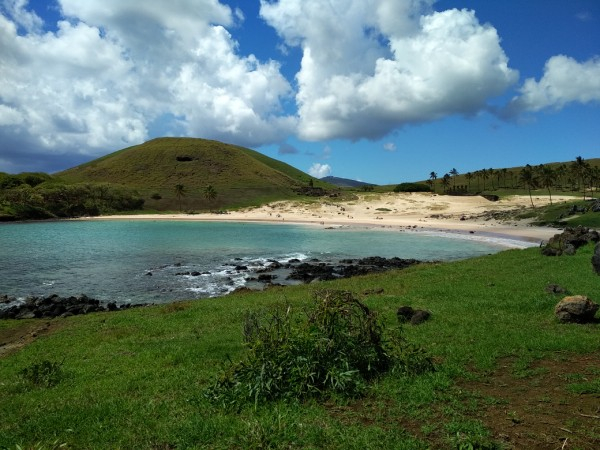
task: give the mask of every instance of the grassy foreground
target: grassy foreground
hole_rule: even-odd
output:
[[[514,250],[471,260],[409,268],[403,271],[297,287],[276,288],[260,293],[241,293],[222,298],[46,321],[0,321],[0,337],[39,334],[30,344],[0,359],[0,448],[91,448],[215,448],[326,448],[330,449],[525,448],[600,448],[600,411],[580,409],[590,398],[597,406],[600,395],[600,324],[576,325],[558,324],[552,310],[561,297],[544,291],[549,283],[558,284],[574,294],[582,294],[598,301],[600,278],[591,270],[592,247],[585,247],[572,257],[542,257],[538,249]],[[403,304],[430,310],[433,318],[419,326],[404,325],[407,339],[426,348],[436,361],[436,372],[414,377],[386,376],[377,381],[364,398],[353,400],[332,399],[325,402],[277,403],[228,412],[209,403],[203,395],[229,356],[234,360],[242,356],[242,320],[244,312],[286,302],[299,309],[311,304],[314,290],[325,288],[350,290],[376,311],[389,326],[396,326],[396,309]],[[544,407],[573,407],[568,419],[543,431],[527,428],[527,420],[507,398],[508,392],[521,389],[524,397],[546,373],[542,361],[563,369],[563,385],[533,399]],[[61,373],[53,386],[27,384],[19,372],[43,361],[62,362]],[[498,391],[488,395],[485,387],[500,368],[507,372]],[[587,361],[582,367],[568,366],[573,359]],[[511,438],[509,444],[502,441],[501,426]]]

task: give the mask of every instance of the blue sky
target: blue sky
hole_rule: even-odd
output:
[[[188,136],[210,138],[249,147],[319,177],[329,175],[383,184],[425,179],[432,170],[441,175],[455,168],[461,173],[482,169],[600,157],[600,2],[596,0],[227,0],[146,0],[0,0],[0,171],[15,173],[26,171],[55,172],[158,136]]]

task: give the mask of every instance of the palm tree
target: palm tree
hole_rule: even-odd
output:
[[[435,191],[435,182],[437,178],[437,173],[433,171],[429,173],[431,174],[430,175],[429,178],[431,182],[431,186],[432,186],[434,193]]]
[[[452,175],[453,179],[453,190],[456,190],[456,177],[459,173],[456,168],[452,168],[449,174]]]
[[[483,190],[484,192],[486,188],[485,185],[485,180],[489,178],[489,173],[486,169],[482,169],[481,172],[481,177],[483,180]]]
[[[181,203],[181,199],[186,195],[186,191],[184,185],[180,184],[176,184],[175,187],[174,192],[175,190],[175,195],[177,198],[179,202],[179,208],[180,212],[182,210]]]
[[[528,190],[532,207],[533,208],[535,207],[533,202],[532,197],[531,189],[537,187],[537,181],[532,167],[528,163],[521,171],[519,176],[520,180],[523,184]]]
[[[505,189],[507,185],[506,182],[506,176],[508,172],[508,169],[506,168],[502,168],[501,171],[503,178],[504,187]]]
[[[541,186],[548,189],[550,200],[550,204],[552,205],[551,187],[555,186],[556,176],[556,171],[548,166],[541,165],[539,168],[539,182]]]
[[[491,167],[488,171],[488,175],[491,180],[492,184],[492,190],[495,190],[494,183],[494,178],[493,178],[496,173],[494,169],[492,168]]]
[[[474,176],[471,172],[467,172],[469,173],[466,173],[465,177],[468,183],[468,189],[470,192],[470,186],[471,182],[474,177]]]
[[[571,169],[577,180],[579,187],[582,187],[583,191],[583,198],[585,201],[586,193],[585,195],[586,188],[585,181],[586,173],[589,169],[589,165],[581,156],[577,156],[575,161],[571,164]],[[581,180],[581,184],[579,183]]]
[[[208,185],[204,190],[204,195],[205,199],[211,202],[215,199],[217,195],[217,191],[215,189],[212,185]]]
[[[442,178],[442,184],[444,192],[447,192],[447,190],[450,184],[450,176],[447,172]]]

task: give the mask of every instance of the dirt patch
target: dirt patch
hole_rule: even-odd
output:
[[[46,321],[36,320],[32,321],[20,322],[19,325],[5,329],[0,329],[0,358],[7,356],[17,351],[36,340],[40,336],[49,334],[59,327],[56,321]]]
[[[547,360],[537,361],[527,367],[521,367],[515,362],[506,359],[500,363],[497,370],[478,381],[461,383],[461,387],[475,392],[481,396],[483,406],[477,416],[491,432],[494,440],[501,443],[508,449],[576,449],[595,450],[600,449],[600,355],[579,355],[557,360]]]
[[[461,412],[462,419],[481,423],[491,434],[484,445],[463,448],[475,448],[513,450],[600,450],[600,355],[572,355],[562,358],[537,361],[525,366],[514,360],[500,360],[497,370],[484,374],[475,374],[476,381],[463,379],[448,391],[448,401],[454,403],[457,399],[465,405],[464,409],[459,407],[452,408]],[[387,400],[388,404],[366,398],[343,406],[328,404],[330,413],[343,423],[385,427],[400,427],[428,444],[431,449],[453,448],[450,443],[453,437],[448,435],[445,425],[450,418],[444,410],[446,403],[439,401],[412,417],[398,413],[392,400]]]

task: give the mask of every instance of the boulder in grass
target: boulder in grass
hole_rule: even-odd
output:
[[[418,325],[426,321],[430,318],[431,314],[430,312],[425,310],[415,309],[410,306],[401,306],[397,311],[397,317],[400,323],[404,323],[409,322],[413,325]]]
[[[594,321],[594,317],[600,306],[590,300],[586,296],[578,295],[573,296],[568,296],[562,299],[555,307],[555,313],[559,321],[565,323],[588,323]]]
[[[596,274],[600,275],[600,243],[598,243],[595,247],[594,253],[592,257],[592,265],[594,270]]]

